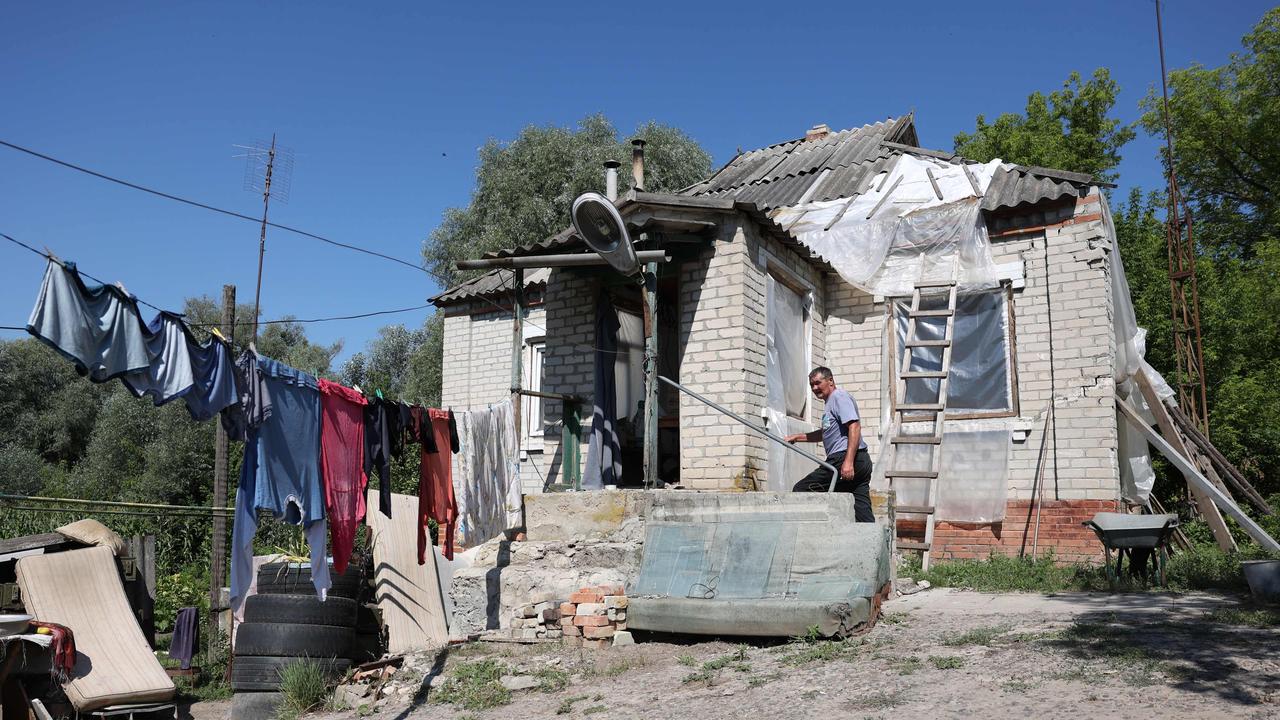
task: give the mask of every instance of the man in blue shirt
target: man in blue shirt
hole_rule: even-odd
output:
[[[869,486],[873,465],[861,433],[860,416],[856,402],[848,392],[837,387],[831,369],[817,366],[809,375],[809,384],[814,396],[826,403],[821,428],[807,433],[790,435],[785,438],[788,442],[823,442],[827,462],[838,469],[839,479],[835,486],[836,492],[852,492],[855,497],[855,517],[857,522],[874,522],[870,499]],[[825,467],[818,467],[793,487],[793,492],[825,492],[830,485],[831,475]],[[857,449],[849,453],[850,447]]]

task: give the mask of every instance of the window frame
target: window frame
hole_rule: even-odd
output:
[[[1006,280],[1001,282],[999,292],[1004,293],[1006,309],[1007,345],[1007,375],[1010,388],[1010,408],[1006,410],[957,413],[948,411],[945,416],[949,420],[969,420],[1010,418],[1020,416],[1020,409],[1017,346],[1016,316],[1012,283]],[[886,299],[885,319],[888,339],[889,396],[891,413],[896,413],[899,400],[898,395],[898,366],[901,360],[901,350],[897,339],[895,309],[895,301],[905,299],[909,301],[910,297],[901,298],[891,297]],[[934,417],[931,413],[905,414],[902,418],[902,423],[931,421]]]
[[[524,451],[542,453],[545,448],[545,405],[542,398],[523,395],[521,411],[521,447]],[[543,391],[543,381],[545,373],[546,345],[545,335],[525,338],[522,349],[521,359],[522,365],[522,385],[524,389],[539,392]],[[539,371],[535,377],[533,371],[533,361],[536,355],[540,355]],[[535,406],[539,417],[534,418]],[[536,424],[537,432],[533,431]]]

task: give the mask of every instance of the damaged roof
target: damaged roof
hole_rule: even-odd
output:
[[[807,202],[825,201],[854,197],[866,191],[872,179],[890,168],[902,154],[922,155],[954,163],[973,163],[952,153],[918,148],[912,115],[861,127],[799,139],[740,154],[709,178],[681,192],[695,196],[729,196],[752,203],[767,211]],[[1099,184],[1086,174],[1024,166],[1012,166],[996,174],[983,199],[982,209],[992,210],[1056,199],[1065,195],[1077,197],[1086,194],[1088,186]]]

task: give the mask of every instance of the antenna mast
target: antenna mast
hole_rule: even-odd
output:
[[[255,293],[252,340],[257,341],[260,313],[260,298],[269,207],[272,197],[287,204],[293,163],[293,154],[291,150],[277,146],[274,132],[270,144],[259,142],[252,146],[236,146],[246,150],[245,190],[261,191],[263,200],[263,211],[261,224]]]
[[[1169,105],[1160,2],[1155,2],[1163,100],[1163,111],[1166,140],[1166,158],[1168,174],[1168,202],[1166,226],[1173,337],[1177,368],[1176,380],[1179,402],[1188,417],[1198,424],[1205,435],[1209,435],[1206,383],[1204,372],[1192,217],[1178,186],[1174,164],[1173,135]]]

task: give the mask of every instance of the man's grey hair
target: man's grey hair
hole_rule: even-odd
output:
[[[834,377],[832,372],[828,367],[822,366],[818,366],[811,371],[808,376],[811,380],[817,377],[834,381]]]

